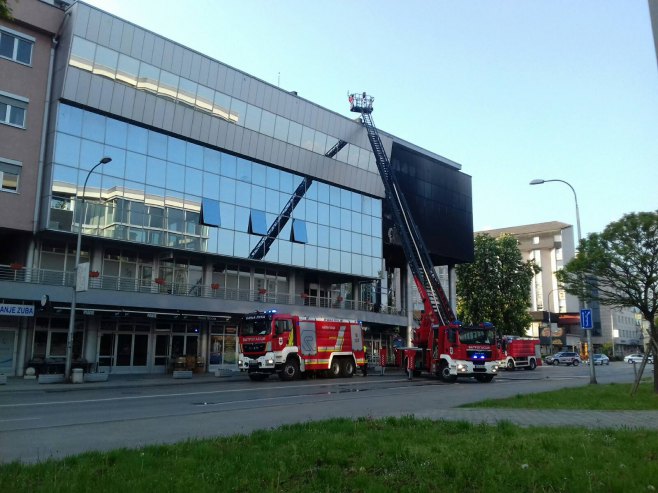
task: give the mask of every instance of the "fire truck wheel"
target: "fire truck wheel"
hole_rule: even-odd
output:
[[[350,378],[354,375],[355,371],[355,366],[354,362],[351,358],[347,357],[342,360],[340,373],[341,377]]]
[[[510,359],[507,364],[507,369],[509,370],[513,370],[515,369],[515,365],[514,361]]]
[[[494,377],[494,375],[486,374],[476,374],[475,377],[476,381],[483,383],[488,383],[492,381]]]
[[[531,371],[536,369],[537,365],[535,359],[530,359],[528,369]]]
[[[256,373],[249,373],[249,376],[250,380],[255,381],[261,381],[265,380],[269,375],[268,374]]]
[[[279,374],[279,378],[284,381],[289,381],[294,380],[298,378],[300,374],[299,363],[294,357],[289,357],[283,367],[282,371]]]
[[[439,375],[442,381],[449,383],[455,382],[457,377],[454,375],[450,374],[449,366],[447,362],[446,361],[442,361],[439,368]]]
[[[341,364],[339,358],[334,358],[331,363],[330,367],[328,371],[329,377],[334,378],[336,378],[340,376],[341,372]]]

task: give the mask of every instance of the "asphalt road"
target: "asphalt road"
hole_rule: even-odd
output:
[[[172,443],[190,438],[229,435],[294,423],[337,417],[376,417],[415,415],[439,418],[449,409],[470,402],[589,384],[589,368],[583,365],[579,367],[540,367],[533,371],[502,372],[491,384],[478,383],[471,379],[460,380],[454,384],[445,384],[433,378],[418,377],[410,382],[400,372],[347,379],[312,379],[283,383],[273,377],[265,382],[251,382],[244,375],[226,379],[208,379],[188,385],[151,385],[147,383],[103,388],[69,385],[52,390],[45,385],[13,392],[0,392],[0,462],[18,461],[32,462],[95,450],[107,450],[125,447],[133,448],[156,443]],[[596,368],[598,383],[633,382],[633,366],[621,363]]]

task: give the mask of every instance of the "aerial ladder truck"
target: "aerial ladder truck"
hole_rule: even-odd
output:
[[[440,377],[443,381],[452,382],[459,376],[473,377],[480,382],[491,382],[497,373],[500,360],[495,328],[490,323],[482,323],[476,326],[465,326],[457,320],[441,284],[419,230],[412,217],[411,212],[388,158],[372,117],[374,98],[365,93],[349,95],[350,111],[360,114],[362,123],[366,130],[385,189],[386,198],[404,253],[424,307],[419,326],[412,339],[413,347],[407,350],[407,362],[412,361],[410,372],[425,372]]]

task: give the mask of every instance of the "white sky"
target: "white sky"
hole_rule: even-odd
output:
[[[349,117],[347,92],[367,92],[375,97],[374,119],[377,127],[461,164],[463,171],[473,177],[474,227],[476,231],[556,220],[576,225],[574,195],[564,183],[528,186],[533,178],[566,180],[578,194],[582,233],[599,232],[626,213],[658,210],[658,73],[647,0],[327,0],[190,0],[186,2],[163,0],[87,0],[91,4],[245,72]]]

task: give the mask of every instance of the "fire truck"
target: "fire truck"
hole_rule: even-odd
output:
[[[496,330],[491,324],[483,323],[476,326],[463,326],[456,318],[439,280],[428,251],[421,236],[385,151],[372,117],[374,98],[364,93],[349,94],[350,111],[360,114],[361,121],[366,130],[385,189],[388,208],[424,307],[419,326],[413,337],[413,347],[399,348],[406,354],[403,363],[410,373],[426,372],[438,376],[448,383],[460,376],[474,377],[481,382],[491,382],[498,371],[500,357],[496,339]]]
[[[539,340],[531,338],[524,338],[516,336],[503,336],[501,342],[501,359],[500,366],[512,371],[518,368],[523,368],[527,370],[533,370],[539,365],[541,365],[541,357]]]
[[[358,321],[317,318],[305,318],[287,314],[280,314],[273,310],[263,312],[255,312],[243,316],[238,329],[240,349],[238,362],[240,371],[246,371],[252,381],[261,381],[276,373],[282,381],[294,380],[305,374],[320,372],[330,377],[352,377],[358,368],[366,365],[362,327]]]

